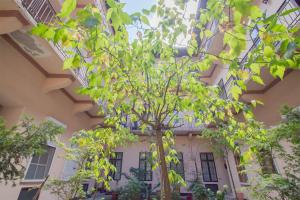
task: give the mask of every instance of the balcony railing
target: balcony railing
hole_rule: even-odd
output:
[[[299,4],[295,1],[297,0],[285,0],[279,8],[276,13],[278,14],[278,22],[282,24],[288,28],[289,29],[294,28],[295,26],[300,24],[300,10],[297,10],[288,14],[284,16],[280,16],[280,14],[294,8],[299,7]],[[252,41],[253,42],[251,46],[247,51],[247,52],[244,56],[240,62],[240,66],[244,69],[244,66],[247,61],[249,54],[250,53],[260,44],[261,40],[258,35],[259,27],[255,26],[252,30],[250,34]],[[225,86],[226,93],[229,94],[229,91],[232,86],[235,79],[233,76],[230,76],[228,80],[226,81]],[[279,47],[280,42],[276,42],[275,46]],[[249,70],[251,69],[246,69]]]
[[[55,9],[52,6],[49,0],[20,0],[21,4],[20,4],[28,13],[36,23],[42,23],[40,22],[47,24],[55,22],[57,20],[61,20],[57,17]],[[88,76],[86,67],[82,67],[80,68],[72,70],[74,74],[84,87],[88,85],[88,81],[87,76]],[[64,58],[65,58],[69,57],[68,52],[67,54],[66,50],[61,44],[57,43],[57,44],[53,45]],[[98,0],[95,0],[95,4],[100,10],[100,4]],[[81,55],[81,51],[77,48],[76,48],[72,50]]]

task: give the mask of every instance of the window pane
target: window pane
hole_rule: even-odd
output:
[[[37,155],[33,155],[31,162],[32,163],[38,163],[39,161],[39,156]]]
[[[217,174],[216,174],[214,161],[209,161],[209,168],[211,176],[211,181],[217,181]]]
[[[36,164],[30,164],[29,168],[28,169],[26,174],[25,179],[34,179],[34,177],[37,166]]]
[[[202,165],[202,169],[203,179],[205,181],[210,181],[210,179],[208,167],[208,163],[206,162],[202,162],[201,167]]]
[[[206,154],[205,153],[201,153],[200,156],[201,160],[206,160]]]
[[[208,160],[214,160],[213,155],[212,153],[208,153],[207,156]]]
[[[18,200],[33,200],[33,199],[35,196],[38,190],[39,189],[34,188],[36,189],[30,188],[22,188],[18,197]]]
[[[36,176],[35,174],[35,179],[41,179],[45,178],[45,172],[46,166],[41,165],[37,167]]]
[[[48,156],[48,152],[44,152],[41,156],[40,154],[39,164],[47,164]]]

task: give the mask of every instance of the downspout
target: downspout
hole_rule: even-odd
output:
[[[233,178],[231,169],[228,159],[228,151],[226,147],[225,146],[225,151],[226,153],[225,158],[226,164],[228,168],[229,173],[232,184],[232,187],[234,192],[235,198],[237,198],[237,194],[235,184]]]

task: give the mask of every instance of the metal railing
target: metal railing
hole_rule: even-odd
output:
[[[57,20],[61,20],[57,17],[56,13],[57,14],[55,10],[51,4],[49,0],[21,0],[21,4],[25,10],[29,13],[33,20],[37,23],[43,23],[48,24],[53,23]],[[72,70],[74,74],[84,87],[88,85],[88,81],[87,77],[88,75],[88,71],[86,67],[83,67]],[[62,56],[63,57],[68,59],[69,55],[64,47],[59,43],[55,44],[52,45],[59,51]],[[81,52],[78,48],[72,49],[72,51],[74,51],[78,54],[80,54],[85,63],[84,57],[83,59]],[[97,5],[99,5],[98,0],[94,1],[98,3]]]
[[[299,7],[299,4],[294,0],[285,0],[276,12],[279,16],[278,18],[278,22],[284,25],[289,29],[293,28],[298,24],[299,26],[300,18],[300,10],[297,10],[288,14],[284,16],[280,16],[280,14],[294,8]],[[249,54],[250,53],[260,44],[261,40],[258,36],[256,38],[252,38],[252,44],[245,55],[244,56],[239,63],[241,68],[245,69],[245,66],[244,66],[247,61]],[[229,91],[232,86],[235,79],[233,76],[230,76],[228,80],[226,81],[225,86],[226,93],[229,94]],[[280,43],[279,41],[275,43],[275,46],[278,47]],[[258,32],[258,27],[256,26],[255,25],[254,29],[256,28]],[[249,70],[251,69],[246,69]]]

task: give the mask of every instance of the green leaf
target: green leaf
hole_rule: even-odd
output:
[[[295,42],[290,42],[287,46],[286,52],[284,54],[284,58],[287,59],[291,58],[293,56],[295,49],[296,51],[297,45]]]
[[[241,88],[236,85],[234,85],[233,87],[232,85],[231,91],[230,89],[231,94],[235,100],[238,100],[240,95],[242,94],[242,92]]]
[[[251,71],[254,73],[259,75],[260,73],[260,65],[257,63],[252,63],[250,66]]]
[[[264,85],[264,82],[260,76],[254,75],[253,74],[252,79],[253,81],[259,84]]]
[[[272,57],[274,54],[274,49],[273,51],[272,47],[268,46],[265,46],[264,51],[264,56],[268,58]]]
[[[73,57],[71,57],[64,60],[63,68],[64,70],[72,68],[73,64]]]
[[[283,66],[279,66],[280,65],[276,66],[271,66],[270,71],[271,74],[275,77],[280,77],[278,78],[283,79],[285,70],[285,67]]]
[[[140,17],[141,20],[144,24],[149,25],[150,25],[150,23],[147,17],[143,15],[141,16]]]
[[[36,25],[38,26],[33,27],[31,31],[32,34],[35,35],[39,36],[43,36],[46,31],[47,31],[49,27],[47,25],[39,23],[39,24]]]
[[[297,7],[290,9],[281,13],[279,16],[285,16],[293,12],[300,10],[300,7]]]
[[[251,19],[255,20],[256,19],[262,17],[263,14],[259,7],[255,6],[251,6],[250,9],[250,15]]]
[[[73,11],[76,7],[77,3],[77,0],[65,0],[62,5],[62,8],[59,14],[58,15],[58,16],[63,18],[69,16]]]

